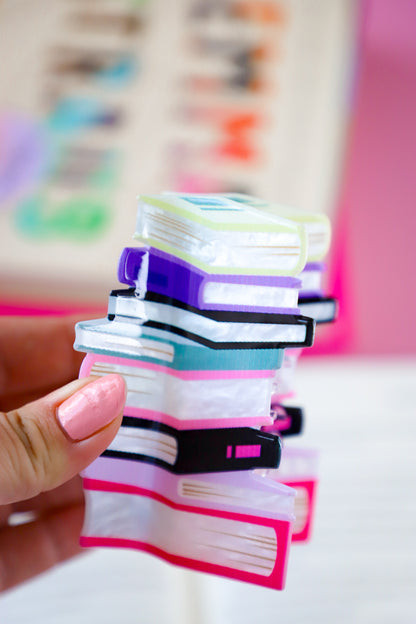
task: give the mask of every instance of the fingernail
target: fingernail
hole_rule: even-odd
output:
[[[83,440],[91,436],[114,420],[123,410],[126,393],[124,380],[121,376],[114,374],[101,377],[88,384],[62,403],[57,409],[57,417],[61,426],[70,438],[75,441]]]

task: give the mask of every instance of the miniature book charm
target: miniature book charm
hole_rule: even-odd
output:
[[[118,280],[128,288],[110,292],[107,318],[77,323],[75,349],[86,353],[79,376],[121,374],[126,381],[127,395],[122,424],[110,447],[83,472],[87,511],[81,538],[81,545],[131,548],[148,552],[176,565],[275,589],[283,589],[291,541],[304,541],[310,536],[317,483],[315,451],[292,448],[286,441],[302,431],[303,409],[290,404],[295,366],[302,348],[312,346],[316,324],[335,320],[336,302],[322,290],[323,260],[330,244],[330,224],[324,215],[309,215],[244,195],[168,193],[140,197],[134,237],[139,244],[123,249],[118,266]]]

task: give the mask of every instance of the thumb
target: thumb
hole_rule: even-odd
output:
[[[108,375],[100,378],[86,378],[75,381],[34,402],[7,413],[0,413],[0,504],[5,504],[32,497],[42,492],[56,487],[68,480],[87,466],[108,446],[116,434],[121,422],[126,390],[123,378],[118,375]]]

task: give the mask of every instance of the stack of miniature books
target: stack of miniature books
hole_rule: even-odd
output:
[[[80,376],[120,373],[127,384],[127,398],[121,428],[108,449],[83,473],[87,500],[87,515],[81,542],[85,546],[130,547],[149,552],[175,564],[282,590],[295,518],[295,489],[286,484],[297,480],[279,469],[282,452],[282,436],[300,431],[302,410],[285,406],[278,375],[293,354],[313,343],[315,320],[302,314],[303,308],[328,317],[329,298],[304,286],[306,272],[314,272],[316,257],[325,255],[329,242],[329,225],[324,217],[293,216],[247,196],[166,193],[158,196],[140,196],[135,236],[140,245],[123,249],[118,268],[119,281],[129,287],[110,293],[107,318],[77,324],[75,348],[86,353]],[[284,450],[284,462],[296,464]]]

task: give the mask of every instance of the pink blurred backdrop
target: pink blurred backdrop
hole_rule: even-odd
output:
[[[413,323],[416,313],[415,267],[416,261],[416,2],[412,0],[367,0],[365,7],[361,49],[341,198],[340,220],[336,229],[334,249],[338,245],[332,278],[334,287],[341,299],[341,313],[333,345],[341,352],[365,354],[416,354],[416,334]]]

